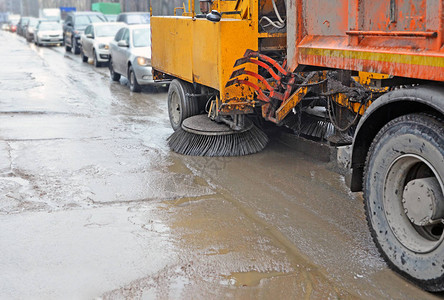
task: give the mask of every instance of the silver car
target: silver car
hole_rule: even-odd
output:
[[[119,29],[126,25],[124,23],[108,22],[102,22],[98,23],[93,23],[87,26],[83,34],[81,34],[80,41],[80,52],[83,62],[87,62],[88,58],[92,58],[96,67],[100,67],[102,63],[107,63],[109,59],[109,43],[114,37]]]
[[[63,31],[62,26],[59,22],[49,21],[40,21],[36,27],[34,31],[34,40],[35,44],[39,46],[44,45],[57,45],[63,43]]]
[[[128,78],[130,90],[134,92],[140,92],[142,85],[154,84],[151,65],[151,48],[150,25],[129,25],[129,26],[121,28],[117,33],[113,41],[110,42],[110,52],[109,65],[110,75],[113,81],[119,81],[121,76]]]

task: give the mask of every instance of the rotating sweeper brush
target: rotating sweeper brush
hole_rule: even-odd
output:
[[[168,144],[171,150],[180,154],[194,156],[208,156],[212,157],[231,156],[241,156],[256,153],[264,149],[268,142],[268,138],[266,134],[252,123],[249,119],[245,118],[244,125],[240,130],[234,130],[224,123],[218,123],[212,120],[205,115],[195,115],[184,120],[180,128],[175,131],[168,139]]]

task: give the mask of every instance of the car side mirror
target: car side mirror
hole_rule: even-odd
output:
[[[206,15],[206,19],[212,22],[218,22],[220,21],[222,16],[221,15],[218,11],[214,10],[212,10],[211,13],[210,13]]]
[[[116,44],[120,47],[129,47],[128,43],[124,40],[121,40]]]
[[[94,36],[91,34],[86,34],[86,37],[89,38],[94,39]]]

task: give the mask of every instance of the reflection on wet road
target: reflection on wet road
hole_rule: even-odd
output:
[[[0,298],[38,298],[49,299],[72,298],[135,299],[256,298],[329,299],[430,299],[441,296],[425,293],[391,272],[379,257],[368,233],[360,195],[349,193],[343,177],[332,171],[328,164],[313,160],[281,144],[277,136],[262,153],[245,157],[218,158],[185,157],[169,152],[165,139],[172,133],[167,114],[165,87],[146,88],[139,94],[130,92],[125,78],[118,83],[110,81],[107,68],[95,68],[60,47],[34,47],[12,33],[1,32],[0,111],[0,236]]]

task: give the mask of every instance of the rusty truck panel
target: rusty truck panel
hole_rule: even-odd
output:
[[[384,1],[362,0],[288,0],[287,5],[287,41],[288,69],[293,72],[300,66],[317,66],[325,68],[332,68],[388,74],[396,76],[438,81],[444,81],[444,49],[443,45],[444,27],[444,0],[391,0]],[[312,11],[317,11],[314,18]]]

